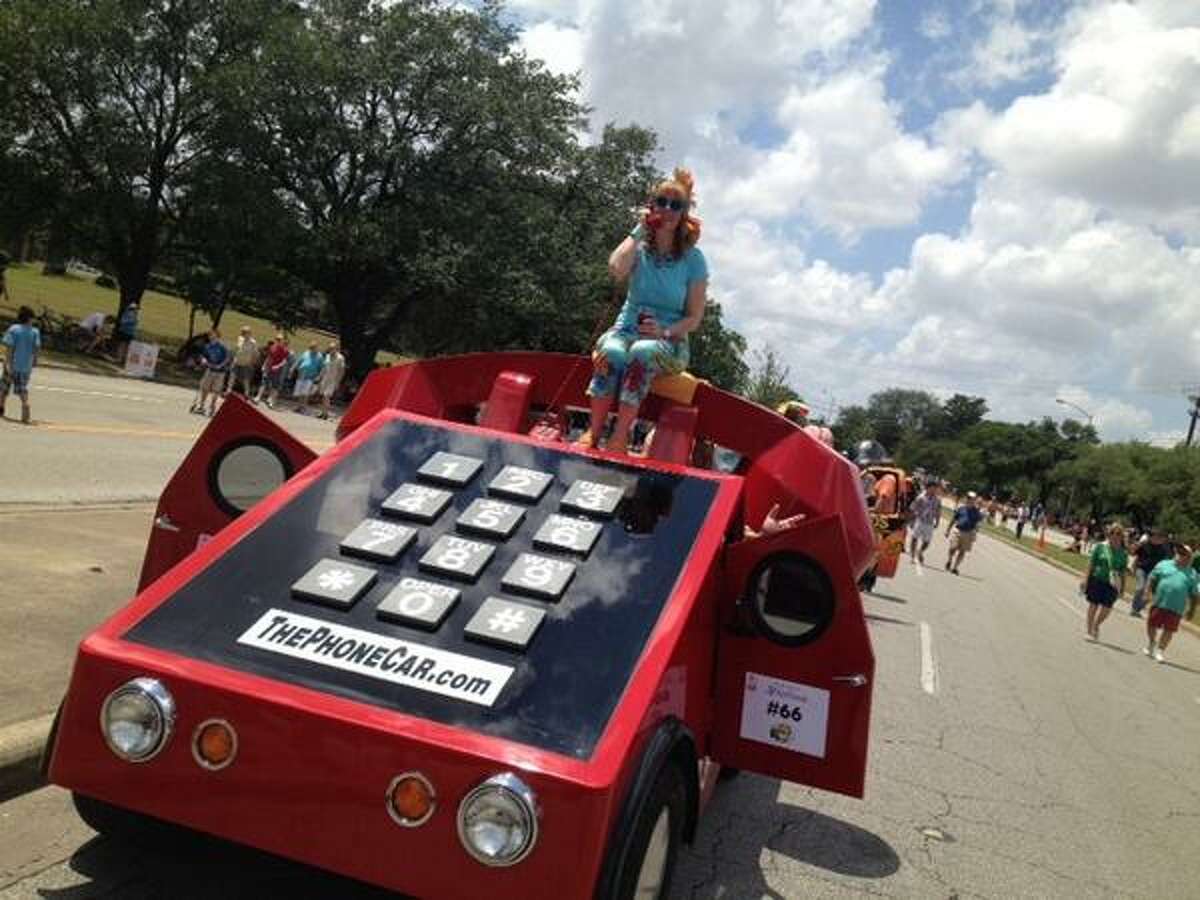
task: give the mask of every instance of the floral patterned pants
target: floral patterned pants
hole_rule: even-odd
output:
[[[600,336],[594,352],[607,361],[607,373],[594,373],[587,391],[588,396],[607,397],[619,393],[619,402],[624,405],[640,406],[649,390],[654,378],[662,374],[677,374],[685,369],[689,360],[689,348],[687,340],[675,341],[643,338],[634,333],[613,329]]]

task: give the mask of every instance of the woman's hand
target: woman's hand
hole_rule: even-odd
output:
[[[782,519],[777,518],[780,506],[777,502],[772,507],[763,520],[760,533],[764,535],[773,535],[797,526],[806,518],[806,514],[801,513]]]
[[[648,316],[638,322],[637,326],[639,335],[646,337],[657,339],[662,339],[664,336],[664,330],[653,317]]]
[[[609,371],[609,362],[606,356],[598,351],[593,351],[592,358],[593,367],[595,373],[602,376],[607,375]]]

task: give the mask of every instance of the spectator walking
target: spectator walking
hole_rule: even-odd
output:
[[[1030,509],[1022,500],[1016,512],[1016,520],[1015,531],[1018,542],[1022,536],[1023,531],[1030,518]]]
[[[295,412],[303,414],[306,406],[310,400],[317,381],[320,377],[324,364],[324,359],[317,348],[317,342],[309,342],[308,348],[296,361],[294,366],[295,376],[295,383],[293,391],[293,396],[296,402]]]
[[[290,367],[291,356],[288,345],[288,341],[280,332],[275,338],[267,353],[267,357],[264,364],[264,386],[266,390],[266,405],[273,409],[282,389]]]
[[[1097,543],[1090,554],[1088,567],[1080,587],[1088,602],[1086,639],[1093,641],[1099,640],[1099,628],[1111,612],[1113,604],[1124,590],[1126,571],[1128,567],[1128,556],[1124,543],[1124,532],[1120,525],[1113,524],[1107,530],[1107,540]]]
[[[978,505],[978,495],[973,491],[967,491],[965,503],[959,506],[953,514],[946,535],[950,540],[948,556],[944,567],[958,576],[960,566],[966,554],[972,549],[983,514]]]
[[[328,346],[318,386],[322,408],[319,417],[323,419],[329,419],[332,399],[341,383],[346,371],[346,361],[337,342],[331,342]]]
[[[232,354],[221,338],[218,329],[214,328],[208,332],[208,341],[203,348],[202,355],[203,371],[200,378],[196,400],[190,408],[190,412],[205,415],[205,401],[209,401],[208,417],[214,415],[218,397],[224,393],[226,379],[232,359]]]
[[[1165,663],[1165,652],[1179,626],[1180,620],[1190,604],[1200,595],[1200,579],[1192,565],[1193,553],[1191,546],[1181,543],[1176,546],[1173,559],[1165,559],[1158,563],[1149,576],[1147,589],[1153,597],[1151,610],[1147,620],[1147,644],[1143,652],[1160,663]]]
[[[124,364],[130,343],[135,339],[136,335],[140,308],[138,302],[132,302],[120,313],[114,333],[117,344],[116,351],[116,359],[118,363]]]
[[[932,480],[926,483],[924,491],[909,505],[908,517],[912,530],[909,552],[912,559],[923,564],[925,552],[940,521],[941,503],[936,482]]]
[[[1148,536],[1143,536],[1133,551],[1133,570],[1135,578],[1135,587],[1132,599],[1131,616],[1141,617],[1141,612],[1147,604],[1147,585],[1150,574],[1160,562],[1169,559],[1172,555],[1172,548],[1168,542],[1165,530],[1159,527],[1153,527]]]
[[[254,403],[252,389],[254,376],[258,363],[259,352],[257,343],[249,326],[242,326],[239,335],[233,356],[233,367],[227,391],[232,391],[240,385],[244,396],[248,400]]]
[[[0,418],[5,417],[7,400],[10,390],[20,398],[22,408],[21,423],[31,424],[31,409],[28,392],[32,369],[36,364],[41,345],[40,333],[37,327],[31,324],[35,314],[30,307],[24,305],[19,308],[16,322],[7,329],[0,342],[4,348],[5,356],[0,376]]]

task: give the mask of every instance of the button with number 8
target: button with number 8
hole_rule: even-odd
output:
[[[460,580],[474,582],[495,551],[495,545],[450,535],[442,535],[419,561],[419,567],[423,570]]]

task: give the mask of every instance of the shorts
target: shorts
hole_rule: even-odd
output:
[[[1161,628],[1168,632],[1174,633],[1178,630],[1181,619],[1181,614],[1159,607],[1153,607],[1150,612],[1148,622],[1148,626],[1152,628]]]
[[[219,392],[223,390],[226,374],[225,370],[219,371],[208,369],[201,376],[199,383],[199,390],[203,392]]]
[[[312,379],[301,378],[297,378],[293,391],[293,397],[300,399],[306,399],[312,394],[314,385]]]
[[[11,389],[18,397],[27,398],[28,388],[31,372],[19,372],[6,369],[0,376],[0,393],[6,393]]]
[[[1092,577],[1087,580],[1085,591],[1085,595],[1089,603],[1105,607],[1112,607],[1117,597],[1117,589],[1108,581]]]
[[[235,365],[233,369],[233,382],[243,384],[252,382],[256,366],[251,365]]]
[[[964,552],[969,552],[972,548],[976,537],[977,531],[973,529],[968,531],[960,531],[956,526],[952,531],[949,545],[951,550],[960,550]]]
[[[935,528],[933,524],[926,524],[917,522],[913,524],[911,531],[912,538],[923,545],[927,545],[931,542]]]

